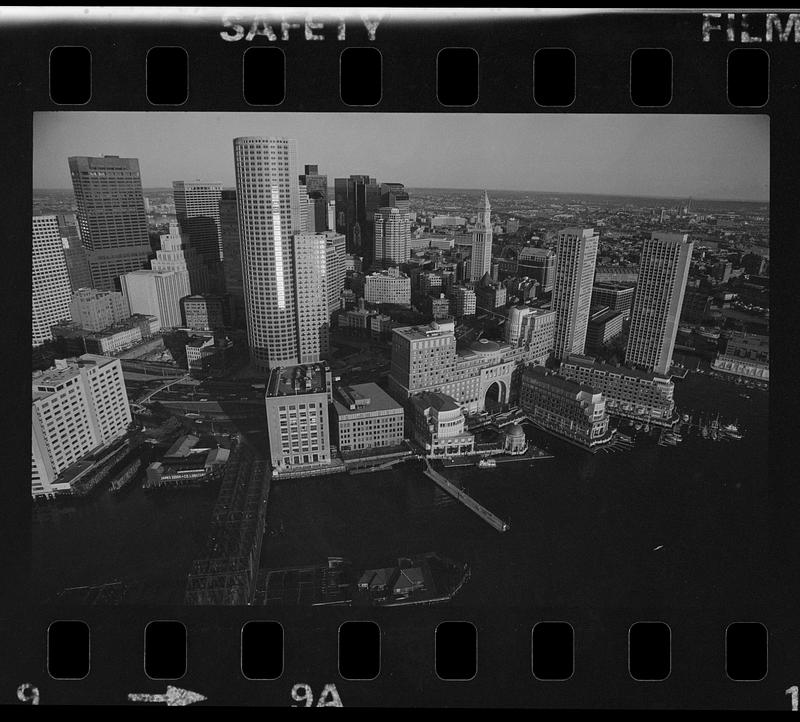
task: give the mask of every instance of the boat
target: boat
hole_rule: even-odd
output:
[[[690,420],[690,416],[688,413],[684,413],[681,418],[682,418],[683,422],[689,422]]]
[[[141,459],[137,458],[127,466],[111,480],[109,492],[116,493],[122,489],[136,474],[136,473],[141,467]]]
[[[736,424],[729,424],[721,427],[721,432],[730,438],[737,439],[741,439],[743,437]]]
[[[739,394],[739,397],[747,399],[750,399],[751,397],[750,395],[742,393],[743,394]]]
[[[497,464],[496,460],[491,458],[483,458],[478,461],[477,467],[483,469],[496,468]]]

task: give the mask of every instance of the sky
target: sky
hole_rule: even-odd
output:
[[[366,173],[381,182],[400,182],[409,187],[458,188],[763,201],[769,200],[769,117],[765,115],[588,114],[368,113],[296,113],[106,112],[35,112],[33,142],[33,188],[71,188],[67,158],[72,155],[114,155],[139,158],[143,187],[170,187],[173,180],[207,180],[234,187],[233,138],[239,136],[287,137],[297,139],[299,174],[304,164],[316,164],[332,186],[334,178]]]

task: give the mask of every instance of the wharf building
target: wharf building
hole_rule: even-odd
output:
[[[333,410],[336,422],[335,437],[339,450],[345,455],[349,452],[373,449],[377,455],[380,449],[402,446],[404,438],[404,422],[405,414],[402,405],[393,399],[375,383],[338,387],[333,400]]]
[[[516,272],[518,276],[526,276],[539,282],[542,293],[552,292],[554,286],[556,273],[556,255],[554,251],[545,248],[525,247],[518,254]]]
[[[544,365],[553,353],[555,340],[555,330],[556,316],[555,311],[522,305],[518,305],[510,308],[508,312],[508,319],[504,328],[504,340],[511,346],[526,348],[527,352],[527,360],[538,365]]]
[[[101,157],[70,157],[68,161],[77,207],[77,218],[83,245],[87,251],[92,287],[101,290],[119,290],[118,279],[123,274],[144,268],[151,252],[138,159],[105,155]]]
[[[592,291],[592,306],[604,306],[613,311],[617,311],[621,313],[624,320],[629,320],[635,291],[635,284],[628,282],[621,282],[609,281],[607,282],[595,282]]]
[[[56,215],[34,216],[32,223],[32,346],[37,347],[53,339],[51,327],[63,320],[70,318],[71,286]]]
[[[298,365],[297,314],[294,285],[294,262],[291,235],[299,231],[300,215],[296,141],[284,138],[241,137],[234,139],[234,153],[245,306],[251,362],[260,370],[294,366]]]
[[[596,362],[590,357],[571,356],[561,362],[558,374],[571,381],[588,386],[602,393],[606,400],[606,409],[609,415],[645,422],[664,427],[672,427],[676,420],[674,396],[674,384],[669,377],[643,371]]]
[[[410,425],[412,438],[428,457],[448,458],[474,453],[475,436],[465,428],[465,417],[459,404],[456,400],[444,393],[434,392],[423,392],[410,398]]]
[[[428,326],[415,326],[394,328],[392,335],[391,369],[389,375],[389,394],[402,401],[424,391],[443,393],[451,397],[470,414],[484,411],[487,402],[503,405],[511,402],[517,387],[520,368],[528,353],[527,349],[485,339],[457,348],[454,320],[433,321]]]
[[[529,419],[536,427],[587,450],[595,452],[613,438],[609,429],[609,419],[603,394],[588,386],[577,383],[547,372],[542,365],[526,368],[522,376],[520,395],[520,402]]]
[[[91,275],[87,254],[81,240],[77,220],[74,214],[57,214],[56,216],[62,240],[63,247],[71,288],[73,292],[81,288],[88,288],[92,286]]]
[[[587,328],[586,343],[586,348],[591,350],[600,348],[607,342],[623,333],[623,315],[620,311],[615,311],[603,306],[592,308]]]
[[[356,255],[364,258],[367,265],[371,264],[374,247],[374,217],[381,204],[381,189],[375,179],[365,175],[352,175],[348,178],[336,178],[334,182],[334,191],[336,215],[335,231],[345,234],[348,254]]]
[[[718,371],[744,378],[765,382],[769,382],[769,337],[761,335],[738,332],[733,332],[732,336],[727,340],[725,350],[719,353],[712,363],[712,368]]]
[[[101,331],[128,318],[130,314],[127,303],[122,293],[114,291],[104,291],[88,288],[80,288],[72,296],[70,304],[70,312],[72,320],[77,326],[85,330],[93,332]]]
[[[400,272],[399,267],[390,267],[389,269],[367,275],[364,284],[364,297],[366,302],[377,304],[389,304],[410,307],[411,303],[411,280],[409,276]]]
[[[633,305],[625,361],[626,365],[666,376],[670,369],[692,254],[693,245],[686,234],[664,233],[654,233],[644,243],[640,261],[640,273]]]
[[[50,495],[57,491],[70,490],[69,481],[60,475],[88,454],[124,436],[131,421],[131,415],[119,359],[89,354],[85,354],[76,359],[57,360],[54,367],[47,371],[34,373],[32,380],[32,496]]]
[[[231,302],[229,296],[206,294],[198,294],[184,297],[180,301],[183,323],[184,327],[194,330],[205,331],[216,331],[230,326],[230,310]]]
[[[381,207],[374,215],[374,250],[372,258],[375,265],[383,267],[405,263],[409,258],[410,222],[409,212],[399,208],[387,207]]]
[[[311,365],[277,368],[270,371],[266,388],[265,400],[270,453],[273,469],[279,474],[294,471],[319,469],[331,464],[331,452],[328,405],[333,402],[331,372],[324,362]]]
[[[555,347],[555,357],[560,359],[572,354],[584,354],[586,335],[589,319],[599,235],[590,228],[569,228],[559,232],[556,253],[556,272],[552,301],[552,307],[556,314]]]
[[[131,313],[157,317],[159,329],[179,328],[182,326],[181,299],[191,294],[187,275],[174,271],[139,270],[120,276],[122,291]]]
[[[226,294],[230,294],[231,300],[232,324],[237,328],[244,328],[246,317],[244,299],[244,290],[237,201],[235,189],[223,189],[220,196],[219,207],[220,230],[223,252],[223,286]]]
[[[182,233],[188,236],[190,246],[205,263],[218,264],[224,256],[220,228],[220,201],[222,190],[222,183],[198,180],[192,181],[173,181],[173,192],[177,222]]]
[[[294,287],[296,296],[298,357],[301,364],[315,363],[328,356],[330,319],[329,309],[327,255],[328,239],[324,233],[297,233],[292,238],[294,266]]]

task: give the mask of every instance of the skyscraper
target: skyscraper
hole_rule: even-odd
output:
[[[345,269],[346,241],[344,236],[333,231],[326,231],[326,238],[327,244],[326,248],[327,264],[328,312],[332,314],[340,309],[340,296],[345,287],[346,270]]]
[[[143,268],[151,254],[138,159],[106,155],[101,157],[70,157],[68,160],[77,207],[77,216],[82,242],[87,251],[93,287],[102,290],[119,290],[118,277],[127,272]]]
[[[221,192],[220,203],[220,227],[223,246],[224,291],[231,296],[232,312],[232,324],[238,328],[244,328],[246,316],[245,311],[243,278],[236,191],[232,189],[226,189]]]
[[[526,247],[521,250],[518,257],[517,270],[518,276],[526,276],[538,281],[541,285],[541,292],[546,293],[552,291],[555,277],[556,255],[552,250],[541,248],[532,248]]]
[[[177,223],[172,222],[169,227],[169,233],[160,235],[160,248],[156,253],[156,258],[151,261],[150,265],[152,270],[161,272],[168,271],[175,271],[185,282],[191,293],[206,293],[209,289],[209,283],[208,270],[192,246],[187,247],[183,240]]]
[[[294,258],[294,284],[296,297],[297,319],[298,355],[300,364],[315,363],[326,357],[329,350],[329,322],[328,299],[327,238],[324,233],[298,233],[293,236]]]
[[[409,213],[398,208],[382,207],[374,215],[374,231],[375,243],[373,260],[376,265],[389,266],[407,262],[409,253],[410,229]]]
[[[409,195],[406,191],[403,183],[382,183],[380,187],[381,193],[381,206],[386,207],[391,207],[410,212],[410,202]]]
[[[92,286],[90,269],[86,249],[82,246],[77,220],[74,214],[58,214],[57,218],[62,240],[62,244],[72,291],[76,291],[80,288],[87,288]]]
[[[562,359],[572,354],[584,354],[586,334],[590,312],[594,274],[599,238],[592,228],[568,228],[559,232],[556,253],[556,268],[552,307],[556,314],[555,345],[555,358]]]
[[[691,259],[693,245],[687,234],[667,233],[652,233],[650,238],[644,242],[640,263],[640,272],[631,315],[631,324],[625,357],[626,365],[667,376],[671,365],[673,352]]]
[[[493,235],[491,221],[491,208],[488,197],[488,193],[484,194],[484,207],[475,228],[472,232],[472,252],[470,270],[470,280],[475,281],[482,279],[485,274],[491,272],[491,259]]]
[[[336,226],[336,230],[346,236],[348,253],[363,257],[368,266],[373,261],[374,239],[374,214],[381,205],[381,190],[376,180],[366,175],[352,175],[348,178],[335,178]]]
[[[328,225],[328,199],[327,176],[319,173],[317,165],[305,165],[304,172],[299,178],[301,185],[305,186],[309,199],[309,210],[313,216],[313,226],[308,226],[318,232],[335,229],[333,225]]]
[[[193,181],[173,181],[173,192],[177,220],[182,234],[188,237],[188,245],[206,262],[219,262],[222,258],[223,250],[220,229],[219,204],[222,188],[220,183],[197,180]]]
[[[127,301],[131,314],[139,314],[158,317],[160,328],[179,328],[182,324],[180,299],[190,295],[188,275],[173,271],[139,270],[120,276],[122,291]]]
[[[32,226],[32,344],[35,348],[52,339],[51,327],[63,320],[70,318],[71,288],[58,221],[55,215],[34,216]]]
[[[296,167],[296,141],[284,138],[242,137],[234,139],[234,150],[244,291],[248,337],[252,362],[262,370],[298,364],[297,322],[293,276],[294,265],[291,235],[300,229],[299,188]]]

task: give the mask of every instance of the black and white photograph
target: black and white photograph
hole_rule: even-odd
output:
[[[33,125],[31,599],[38,604],[109,605],[131,604],[493,608],[669,606],[697,610],[758,594],[764,509],[767,500],[770,279],[770,120],[767,115],[398,113],[61,112],[36,112]]]

